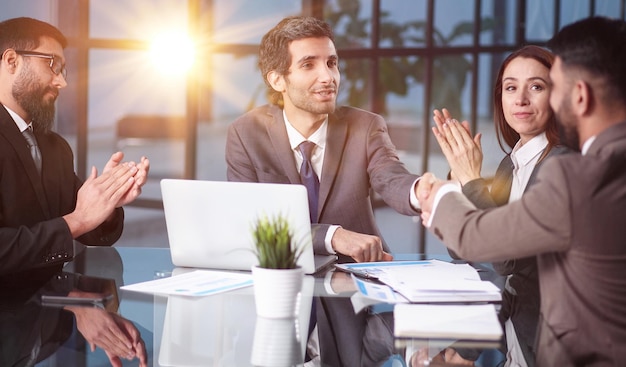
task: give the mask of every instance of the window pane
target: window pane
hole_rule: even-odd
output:
[[[516,18],[516,7],[515,0],[496,1],[494,0],[487,0],[482,2],[482,8],[481,13],[483,30],[480,36],[480,45],[493,45],[512,44],[515,42]]]
[[[401,2],[393,0],[381,0],[380,36],[379,47],[417,47],[426,45],[425,37],[426,19],[426,0],[403,1]]]
[[[422,146],[424,126],[423,117],[424,106],[423,69],[423,63],[416,57],[397,57],[393,58],[381,58],[379,62],[380,68],[379,74],[380,92],[375,93],[380,99],[378,103],[384,109],[390,137],[396,148],[400,159],[409,171],[418,174],[423,173],[422,160]],[[418,251],[420,223],[418,217],[409,217],[399,214],[389,207],[377,208],[375,214],[384,238],[394,252],[403,253],[413,253]],[[382,201],[379,196],[375,196],[378,200]]]
[[[186,114],[186,84],[184,75],[169,75],[161,73],[151,61],[150,57],[146,51],[136,50],[113,50],[91,49],[89,60],[89,116],[90,125],[94,127],[112,126],[113,122],[122,115],[130,113],[149,114]]]
[[[469,119],[471,108],[471,102],[470,93],[472,79],[470,55],[459,54],[435,58],[433,62],[431,97],[431,104],[429,111],[436,109],[446,108],[453,117],[461,121]],[[430,151],[428,171],[434,172],[439,177],[446,177],[449,169],[447,164],[435,139],[430,129],[426,129],[426,133],[429,134]],[[424,126],[433,126],[432,114],[429,114],[429,119]]]
[[[589,11],[590,7],[589,0],[569,0],[566,5],[562,3],[560,10],[560,28],[566,25],[576,21],[587,17],[590,15]]]
[[[369,98],[371,87],[371,62],[367,59],[340,59],[339,65],[341,78],[338,97],[338,105],[347,105],[360,108],[371,109]]]
[[[182,175],[184,164],[184,143],[181,138],[166,138],[177,134],[185,120],[186,104],[186,87],[185,78],[170,76],[159,74],[149,61],[146,51],[99,50],[91,49],[89,58],[88,117],[89,141],[88,167],[94,165],[101,169],[115,150],[122,150],[125,154],[125,159],[138,161],[142,155],[148,155],[151,160],[150,180],[142,192],[142,198],[160,198],[158,179],[164,177],[176,177]],[[162,125],[147,117],[177,117]],[[129,116],[142,117],[137,119],[127,120],[122,119]],[[118,132],[117,128],[123,129]]]
[[[209,119],[219,122],[230,122],[252,107],[268,103],[266,96],[266,87],[257,65],[257,54],[240,57],[230,54],[216,54],[211,57],[212,65],[210,72],[210,78],[207,82],[211,84],[211,89],[206,92],[211,94],[200,98],[200,104],[203,100],[212,99],[212,113]]]
[[[434,44],[440,46],[466,46],[472,44],[472,38],[474,30],[474,13],[475,1],[440,0],[435,2],[434,21]]]
[[[200,80],[200,86],[201,92],[199,101],[202,118],[198,126],[197,157],[197,178],[207,180],[226,180],[226,163],[224,157],[226,137],[228,126],[237,118],[250,109],[268,103],[265,84],[256,65],[258,58],[256,54],[241,56],[226,53],[210,55],[210,63],[206,73]]]
[[[433,76],[431,98],[432,104],[431,109],[446,107],[455,118],[461,118],[461,116],[469,116],[471,109],[470,103],[471,73],[472,64],[470,55],[458,54],[460,55],[452,55],[435,58],[433,62]]]
[[[324,12],[324,18],[331,26],[333,30],[335,39],[335,44],[338,49],[343,48],[366,48],[372,46],[371,39],[372,0],[350,0],[346,1],[334,0],[328,0],[325,5]]]
[[[20,1],[5,1],[2,5],[2,11],[0,15],[0,21],[18,17],[24,17],[24,16],[33,18],[48,22],[56,26],[56,3],[51,1],[29,0],[22,0]]]
[[[624,6],[623,3],[618,0],[609,0],[605,1],[595,1],[595,15],[604,16],[614,17],[619,18],[621,14],[621,6]]]
[[[495,54],[484,53],[479,55],[478,63],[478,76],[477,115],[479,119],[478,123],[483,120],[488,120],[492,118],[492,103],[493,87],[500,62],[499,61],[499,57]]]
[[[541,0],[528,0],[526,10],[526,39],[537,41],[550,39],[552,36],[555,28],[554,23],[554,3]]]
[[[496,169],[504,155],[497,142],[493,120],[493,89],[502,60],[509,54],[507,53],[497,53],[495,54],[481,54],[479,57],[478,93],[477,124],[475,133],[480,132],[482,135],[481,143],[483,150],[483,162],[481,174],[485,177],[490,177],[495,173]]]
[[[95,38],[114,39],[151,40],[154,36],[170,30],[181,31],[187,31],[187,7],[180,4],[187,4],[178,0],[109,0],[105,1],[89,1],[90,21],[90,37]]]
[[[382,58],[380,61],[379,82],[381,83],[379,96],[380,100],[379,105],[383,107],[382,111],[387,117],[390,124],[414,127],[423,126],[424,76],[425,59],[414,57],[396,57],[394,58]],[[407,147],[409,144],[400,144]],[[412,147],[412,150],[418,150]]]
[[[202,11],[203,17],[211,17],[210,23],[214,24],[214,32],[212,36],[214,43],[221,43],[256,44],[260,43],[262,36],[286,16],[297,15],[301,13],[301,2],[290,0],[276,0],[259,2],[255,0],[214,0],[211,11]]]

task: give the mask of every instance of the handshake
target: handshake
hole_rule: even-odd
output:
[[[431,218],[438,201],[445,193],[459,190],[458,185],[452,181],[446,181],[438,179],[433,173],[426,172],[419,180],[415,188],[415,194],[420,204],[422,224],[423,223],[425,227],[430,227]]]

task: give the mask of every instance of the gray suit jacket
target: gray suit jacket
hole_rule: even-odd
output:
[[[500,275],[511,275],[508,279],[508,285],[515,292],[504,291],[502,306],[499,313],[499,320],[503,323],[510,318],[514,326],[518,340],[528,366],[534,366],[535,354],[535,339],[537,326],[539,318],[540,298],[536,256],[527,257],[492,263],[494,268]],[[463,185],[462,191],[477,208],[484,209],[508,204],[512,184],[513,172],[513,164],[509,154],[501,162],[496,171],[490,191],[486,180],[482,179],[473,180]],[[556,146],[551,149],[543,160],[537,163],[534,167],[525,190],[526,192],[537,180],[537,175],[541,167],[550,157],[570,152],[565,146]]]
[[[325,253],[324,238],[330,225],[339,225],[348,230],[372,235],[381,236],[374,217],[370,199],[370,188],[380,194],[386,203],[402,214],[415,215],[420,214],[411,207],[409,198],[411,187],[418,176],[410,174],[400,161],[388,134],[386,123],[381,116],[352,107],[339,107],[329,118],[326,148],[320,185],[318,212],[319,223],[312,227],[315,253]],[[272,104],[256,108],[234,121],[229,128],[226,147],[227,176],[229,181],[301,184],[300,178],[285,128],[282,109]]]
[[[626,248],[625,244],[626,232],[626,121],[608,129],[598,135],[586,155],[569,154],[549,159],[539,173],[536,182],[519,201],[497,208],[480,211],[461,193],[449,193],[442,198],[434,214],[431,229],[443,242],[463,258],[474,261],[495,261],[537,255],[541,300],[541,317],[538,334],[537,366],[561,366],[580,365],[591,366],[620,365],[626,358]]]

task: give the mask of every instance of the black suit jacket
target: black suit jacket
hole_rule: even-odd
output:
[[[31,366],[46,359],[55,353],[69,340],[74,331],[73,342],[65,346],[65,353],[61,353],[59,360],[53,359],[59,365],[69,365],[67,349],[77,348],[86,344],[80,333],[75,332],[75,317],[73,313],[57,305],[48,305],[42,304],[41,295],[67,296],[70,291],[79,290],[84,292],[105,293],[114,292],[116,285],[113,279],[96,278],[74,273],[60,272],[50,273],[48,268],[32,270],[19,279],[19,285],[9,281],[0,275],[0,366]],[[110,305],[116,310],[117,302]],[[55,365],[51,363],[45,365]]]
[[[75,174],[73,165],[74,161],[70,146],[61,136],[53,132],[45,134],[35,131],[36,138],[42,155],[42,172],[40,177],[37,171],[24,138],[6,109],[3,106],[0,110],[0,274],[13,273],[43,266],[53,266],[60,269],[63,263],[73,257],[73,241],[68,227],[62,216],[73,211],[76,204],[76,194],[82,183]],[[114,220],[82,236],[77,239],[87,245],[111,245],[120,237],[123,226],[123,211],[120,207],[116,211]]]

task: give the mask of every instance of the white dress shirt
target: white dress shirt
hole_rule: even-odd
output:
[[[302,155],[298,148],[301,143],[308,140],[316,145],[312,153],[311,160],[313,168],[321,183],[323,165],[328,125],[328,119],[326,119],[320,127],[307,139],[298,132],[289,121],[283,109],[283,116],[289,141],[296,163],[297,170],[300,171],[301,166],[303,159]],[[336,254],[336,251],[332,247],[332,238],[335,232],[341,226],[337,225],[331,225],[325,236],[325,249],[331,254]]]
[[[540,157],[548,145],[548,141],[545,132],[534,137],[523,145],[518,141],[511,152],[510,157],[513,163],[512,184],[508,202],[512,202],[521,198],[528,184],[531,175]]]
[[[592,136],[586,140],[582,146],[581,151],[582,156],[586,155],[591,145],[596,138],[596,136]]]
[[[20,132],[23,132],[27,129],[33,124],[30,123],[26,123],[24,119],[21,117],[15,112],[6,106],[4,106],[7,111],[13,119],[15,122]]]

